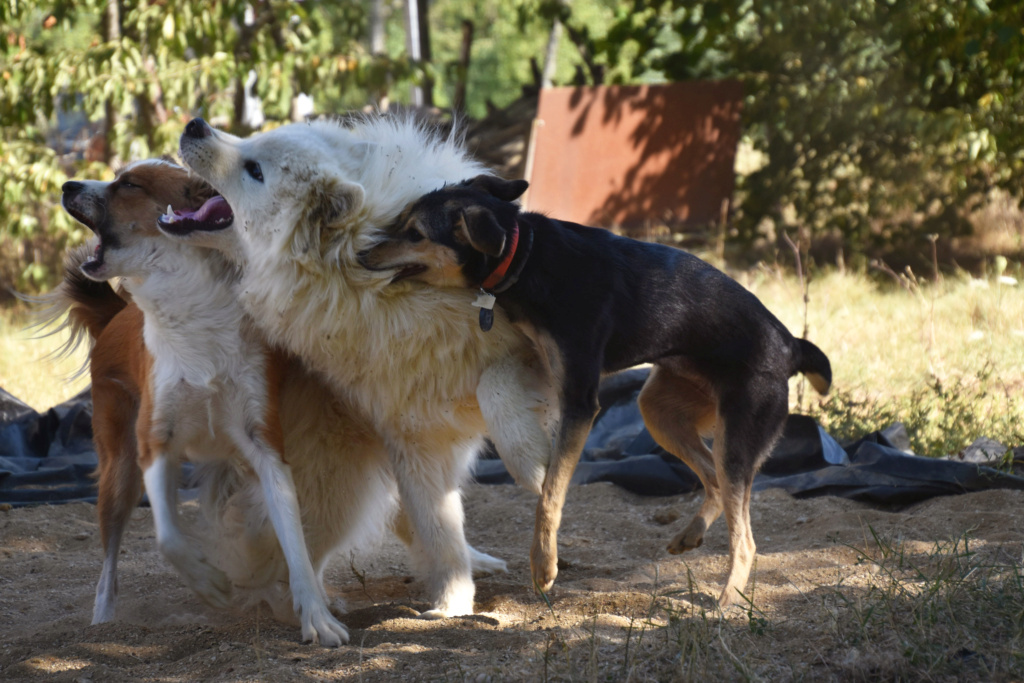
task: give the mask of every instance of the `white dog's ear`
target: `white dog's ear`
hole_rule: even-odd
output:
[[[364,188],[359,184],[344,181],[334,177],[322,177],[314,180],[310,187],[304,207],[303,219],[298,226],[293,238],[292,249],[297,255],[312,251],[319,252],[330,231],[345,224],[348,220],[362,209],[365,198]]]

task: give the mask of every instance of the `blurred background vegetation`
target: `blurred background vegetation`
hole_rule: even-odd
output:
[[[551,81],[557,84],[634,84],[708,78],[738,78],[745,86],[744,139],[728,240],[741,247],[778,243],[782,232],[814,238],[849,260],[906,245],[912,253],[929,253],[925,235],[938,235],[942,257],[972,230],[971,219],[993,205],[1013,229],[997,247],[1004,252],[1020,251],[1019,207],[1024,173],[1023,1],[945,0],[662,1],[558,0],[412,0],[426,16],[428,51],[419,61],[408,56],[405,0],[244,0],[154,2],[5,0],[0,6],[0,233],[0,282],[25,292],[50,286],[62,248],[83,238],[82,230],[59,209],[59,187],[69,177],[110,177],[110,163],[172,152],[185,121],[199,114],[239,134],[313,113],[330,113],[409,102],[411,84],[427,86],[428,103],[478,119],[536,91],[553,29],[557,47]],[[468,21],[473,25],[470,62],[459,62]]]

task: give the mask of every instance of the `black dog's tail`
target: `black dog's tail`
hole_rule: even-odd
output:
[[[830,362],[825,354],[814,344],[804,339],[797,339],[798,350],[797,361],[794,371],[804,374],[816,391],[823,395],[828,394],[832,381],[832,374]]]

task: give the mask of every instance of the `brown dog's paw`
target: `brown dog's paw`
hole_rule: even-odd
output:
[[[674,555],[681,554],[687,551],[701,547],[706,527],[702,519],[694,519],[685,529],[674,537],[670,542],[667,548],[668,552]]]
[[[531,550],[531,574],[535,589],[539,592],[546,593],[551,589],[558,573],[558,564],[557,551],[551,552],[546,552],[536,543]]]

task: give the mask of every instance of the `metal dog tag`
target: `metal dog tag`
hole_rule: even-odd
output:
[[[472,305],[480,308],[479,323],[482,330],[486,332],[490,330],[493,324],[493,308],[497,298],[481,289],[478,294]]]
[[[479,322],[481,329],[485,332],[489,331],[492,327],[494,318],[493,311],[485,308],[481,308],[479,318]]]

